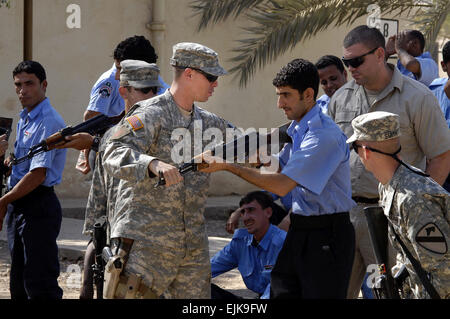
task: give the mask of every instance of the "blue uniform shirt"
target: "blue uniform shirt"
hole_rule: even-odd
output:
[[[317,104],[321,109],[324,114],[327,114],[328,109],[328,105],[330,101],[330,97],[327,95],[325,94],[323,95],[316,100]]]
[[[116,80],[115,77],[117,70],[114,63],[113,68],[102,74],[93,87],[91,91],[89,104],[87,110],[98,112],[110,116],[115,116],[121,114],[125,108],[125,103],[119,93],[120,81]],[[162,85],[157,92],[158,95],[164,93],[169,87],[159,75],[159,80]]]
[[[246,229],[240,229],[236,230],[230,243],[215,255],[211,260],[211,269],[213,278],[237,267],[241,274],[244,282],[249,289],[257,293],[262,294],[261,299],[269,299],[270,295],[270,277],[272,268],[274,267],[279,253],[283,245],[286,236],[286,232],[271,224],[266,234],[256,247],[252,245],[253,237]]]
[[[17,137],[14,145],[16,158],[22,157],[26,155],[31,147],[41,142],[41,141],[65,127],[64,121],[62,118],[50,104],[48,97],[36,106],[29,114],[25,107],[20,114],[20,119],[17,125]],[[29,172],[37,168],[47,168],[46,178],[42,185],[49,187],[60,183],[61,181],[65,163],[67,150],[64,149],[60,150],[54,150],[36,155],[31,159],[17,165],[13,166],[12,172],[8,182],[9,189],[11,189]]]
[[[288,135],[293,139],[293,144],[287,144],[278,156],[282,169],[281,173],[296,181],[298,185],[291,191],[292,197],[292,212],[303,216],[322,215],[348,211],[357,204],[352,199],[349,159],[350,152],[345,135],[330,117],[322,113],[316,104],[299,122],[293,121],[288,129]]]
[[[292,195],[293,194],[289,193],[283,197],[277,195],[273,193],[268,192],[268,195],[269,193],[274,201],[275,201],[278,199],[280,199],[280,201],[282,204],[285,210],[289,212],[292,206]]]
[[[429,86],[431,82],[439,76],[438,72],[439,72],[437,63],[433,60],[429,52],[425,52],[421,55],[414,58],[420,63],[421,71],[421,77],[417,79],[413,73],[407,70],[401,63],[399,59],[397,63],[397,67],[401,73],[405,76],[409,77],[418,81],[422,83],[427,86]]]
[[[444,87],[445,85],[450,79],[442,78],[436,78],[430,85],[430,89],[436,97],[438,100],[449,128],[450,128],[450,99],[449,99],[444,91]]]

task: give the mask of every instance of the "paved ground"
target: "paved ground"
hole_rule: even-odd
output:
[[[78,299],[79,295],[79,284],[81,279],[80,275],[83,269],[83,258],[85,249],[88,241],[87,237],[81,234],[83,221],[80,217],[84,211],[82,208],[85,203],[85,200],[67,200],[62,202],[64,216],[72,216],[77,218],[64,217],[58,242],[60,257],[61,274],[59,278],[59,284],[64,289],[64,299]],[[232,236],[225,231],[226,211],[233,207],[237,207],[240,196],[234,196],[224,197],[210,198],[207,205],[207,210],[205,214],[207,222],[207,229],[209,240],[210,257],[212,256],[229,242]],[[0,299],[9,299],[9,281],[10,257],[7,245],[5,230],[0,233]],[[253,298],[257,296],[246,288],[238,271],[234,270],[211,280],[217,285],[245,298]]]

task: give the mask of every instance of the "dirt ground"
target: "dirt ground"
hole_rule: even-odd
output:
[[[83,271],[83,259],[76,260],[60,259],[60,266],[61,272],[58,281],[60,286],[63,290],[63,299],[79,299],[79,289],[77,285],[80,281],[79,273]],[[212,279],[212,282],[216,284],[220,287],[226,289],[235,294],[245,298],[257,298],[256,294],[246,288],[238,271],[234,270]],[[10,257],[8,247],[6,242],[0,240],[0,299],[10,299],[9,285]],[[226,238],[230,238],[233,236],[225,231],[225,220],[208,220],[207,227],[208,236],[212,236]]]

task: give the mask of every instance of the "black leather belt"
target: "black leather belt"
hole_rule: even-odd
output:
[[[45,195],[48,194],[54,193],[54,186],[48,187],[41,185],[39,185],[39,186],[29,193],[23,197],[11,203],[13,206],[18,207],[32,206],[33,205]]]
[[[379,202],[379,198],[368,198],[356,196],[351,198],[356,202],[371,204],[377,204]]]
[[[341,212],[339,213],[329,214],[323,215],[305,216],[293,213],[290,216],[291,222],[291,226],[293,229],[304,230],[311,230],[332,227],[333,225],[340,224],[350,223],[349,212]]]

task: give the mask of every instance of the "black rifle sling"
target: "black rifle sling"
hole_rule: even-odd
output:
[[[434,287],[429,280],[425,272],[418,261],[414,258],[405,245],[398,234],[395,231],[393,226],[389,220],[388,218],[389,225],[394,235],[396,240],[397,240],[406,256],[409,260],[413,267],[421,282],[432,299],[441,299],[439,295]]]

